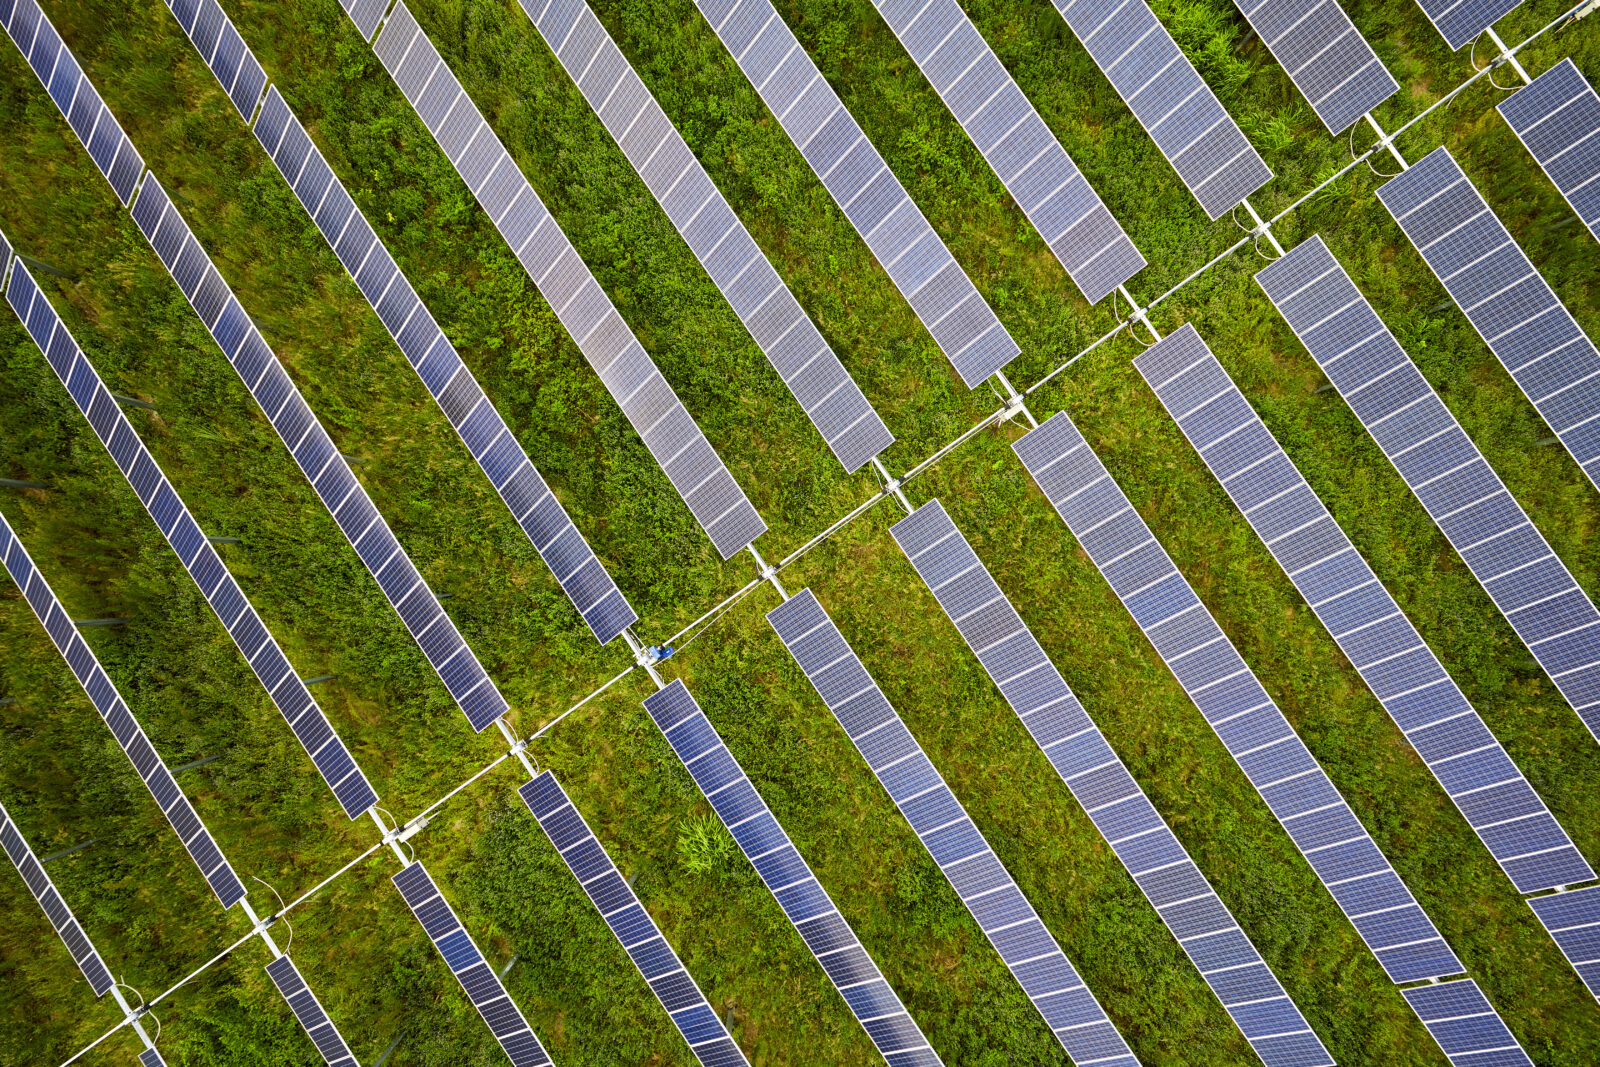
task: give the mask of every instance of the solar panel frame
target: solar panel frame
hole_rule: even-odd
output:
[[[681,680],[675,680],[643,701],[645,708],[794,927],[890,1067],[939,1067],[941,1061],[863,946]]]
[[[1499,112],[1593,236],[1600,241],[1600,98],[1569,56],[1497,105]]]
[[[1561,950],[1591,993],[1600,1001],[1600,886],[1591,886],[1585,889],[1532,898],[1527,902],[1535,915]]]
[[[1519,6],[1523,0],[1418,0],[1418,5],[1452,50],[1458,50],[1472,41],[1501,18]]]
[[[104,961],[14,822],[5,807],[0,802],[0,845],[5,851],[97,998],[103,996],[115,983]]]
[[[1092,1063],[1112,1067],[1138,1067],[1133,1052],[1013,878],[811,590],[805,588],[765,615],[767,620],[864,759],[1005,964],[1074,1063]],[[968,870],[983,870],[981,882]]]
[[[1589,729],[1600,740],[1600,649],[1589,652],[1583,644],[1551,645],[1544,630],[1551,624],[1539,610],[1547,605],[1600,632],[1600,613],[1514,498],[1319,237],[1311,237],[1258,273],[1255,279],[1342,396],[1543,669]],[[1344,308],[1347,318],[1319,330],[1316,324],[1334,307]],[[1526,575],[1520,586],[1503,582],[1514,574]],[[1381,378],[1384,383],[1376,390],[1362,388]],[[1536,583],[1544,591],[1529,596]]]
[[[1336,0],[1234,0],[1240,10],[1332,135],[1340,135],[1359,119],[1398,91],[1400,86]]]
[[[289,956],[281,955],[265,966],[267,974],[329,1067],[358,1067],[358,1062],[344,1039]]]
[[[1190,323],[1136,357],[1134,364],[1229,496],[1519,892],[1526,893],[1594,880],[1597,876],[1545,804],[1262,421]]]
[[[387,17],[373,47],[376,55],[465,182],[654,457],[724,560],[732,558],[768,528],[580,257],[402,0]]]
[[[1401,990],[1402,994],[1455,1067],[1531,1067],[1532,1062],[1473,979],[1467,978],[1446,983],[1426,985]]]

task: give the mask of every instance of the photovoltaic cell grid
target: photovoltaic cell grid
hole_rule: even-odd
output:
[[[1463,967],[1355,815],[1066,414],[1061,412],[1012,445],[1021,460],[1125,606],[1392,979],[1399,983],[1462,973]]]
[[[608,642],[639,618],[550,489],[505,422],[334,173],[274,86],[268,93],[255,134],[474,457],[600,643]]]
[[[389,4],[389,0],[340,0],[341,5],[366,41],[370,41]]]
[[[201,56],[247,123],[252,117],[267,81],[264,71],[216,0],[166,0],[167,4]]]
[[[1600,488],[1600,353],[1443,146],[1377,190],[1380,199],[1452,297],[1589,478]]]
[[[357,1067],[358,1062],[290,958],[286,955],[277,958],[265,968],[272,981],[327,1063],[332,1067]]]
[[[1096,303],[1145,266],[1145,260],[955,0],[874,0],[875,6],[1089,302]]]
[[[1505,15],[1519,6],[1522,0],[1418,0],[1418,5],[1451,48],[1458,49],[1467,44]]]
[[[620,148],[846,470],[852,472],[888,447],[893,437],[662,110],[583,0],[535,0],[522,6]],[[854,219],[877,203],[862,200]]]
[[[107,967],[5,809],[0,804],[0,842],[34,897],[80,969],[97,997],[104,995],[114,983]]]
[[[1274,176],[1144,0],[1054,0],[1058,10],[1210,218],[1216,220]]]
[[[208,884],[226,909],[246,895],[245,889],[186,799],[95,657],[5,519],[0,514],[0,552],[7,569],[56,646],[184,844]]]
[[[759,94],[968,386],[976,386],[1015,357],[1020,350],[842,103],[768,0],[697,0],[699,7]]]
[[[703,1067],[740,1067],[747,1064],[746,1058],[663,935],[552,773],[545,770],[518,790],[521,797],[663,1006]]]
[[[279,646],[98,375],[30,274],[18,265],[6,298],[167,540],[329,786],[348,818],[355,819],[376,803],[378,797]]]
[[[1244,15],[1331,133],[1339,134],[1398,90],[1398,84],[1336,0],[1235,0]]]
[[[445,899],[441,895],[421,862],[413,861],[391,879],[515,1067],[545,1067],[553,1062]]]
[[[1499,104],[1497,108],[1594,237],[1600,240],[1600,98],[1569,57]]]
[[[1545,926],[1593,995],[1600,999],[1600,885],[1581,890],[1540,897],[1528,901],[1537,918]]]
[[[766,614],[769,622],[843,728],[1075,1064],[1137,1067],[1137,1059],[1015,882],[809,588]]]
[[[139,1059],[141,1067],[166,1067],[165,1061],[156,1049],[153,1048],[140,1052]]]
[[[1592,880],[1597,876],[1514,763],[1194,329],[1187,325],[1138,356],[1134,363],[1237,506],[1521,893]]]
[[[1597,737],[1600,731],[1600,614],[1321,240],[1314,236],[1258,273],[1255,278],[1560,691]]]
[[[768,528],[525,178],[401,0],[386,21],[373,49],[537,286],[724,559],[731,558]]]
[[[939,1067],[941,1061],[743,771],[679,679],[642,702],[652,718],[840,994],[890,1067]]]
[[[441,606],[272,351],[178,213],[158,181],[152,177],[144,182],[131,214],[138,225],[277,432],[475,730],[482,731],[509,707]]]
[[[891,528],[892,535],[968,645],[1256,1051],[1267,1067],[1305,1067],[1335,1063],[1241,928],[1101,734],[940,503],[934,499]]]
[[[57,31],[43,14],[36,0],[0,0],[0,22],[35,72],[93,160],[123,203],[128,204],[145,163],[89,82],[73,55],[64,47]]]
[[[1401,990],[1403,995],[1455,1067],[1531,1067],[1531,1061],[1472,979]]]

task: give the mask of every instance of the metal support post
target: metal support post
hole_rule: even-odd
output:
[[[137,1010],[131,1007],[124,996],[120,985],[114,983],[110,991],[124,1014],[124,1018],[128,1021],[140,1038],[146,1049],[154,1051],[156,1047],[154,1041],[148,1034],[140,1020],[148,1012],[148,1008],[142,1006]]]
[[[777,576],[777,568],[766,563],[752,542],[747,547],[750,553],[756,561],[760,570],[760,575],[762,579],[770,582],[777,590],[784,601],[788,600],[789,596]]]
[[[1008,421],[1020,412],[1032,427],[1037,429],[1039,424],[1025,404],[1025,395],[1018,392],[1006,376],[1002,370],[996,370],[995,375],[1006,391],[1008,397],[1004,411],[1001,417],[1003,421]]]
[[[1492,26],[1486,28],[1485,33],[1498,50],[1503,61],[1510,64],[1525,84],[1531,83],[1532,79],[1515,55],[1498,35]]]
[[[1369,111],[1363,117],[1378,137],[1378,144],[1382,145],[1396,161],[1403,171],[1408,169],[1408,165],[1393,143],[1391,137],[1383,131]]]
[[[1244,199],[1242,203],[1255,225],[1254,233],[1264,235],[1275,250],[1280,256],[1285,254],[1285,250],[1270,229],[1268,223],[1262,219],[1248,199]]]
[[[498,728],[510,747],[510,751],[521,763],[531,779],[537,776],[538,771],[526,755],[526,742],[515,735],[502,717],[495,720],[495,724]]]
[[[273,954],[274,959],[280,958],[283,954],[268,931],[269,927],[275,923],[276,919],[271,916],[266,920],[261,920],[249,903],[247,898],[241,898],[239,902],[246,916],[254,927],[253,933],[261,937]]]
[[[1136,319],[1144,324],[1154,339],[1160,340],[1161,336],[1149,318],[1145,309],[1140,307],[1138,303],[1126,288],[1125,284],[1119,284],[1118,291],[1129,303],[1133,310],[1128,317],[1130,321]]]
[[[903,492],[902,487],[904,483],[903,479],[893,477],[879,457],[875,456],[870,461],[882,476],[885,482],[885,488],[900,504],[908,515],[915,510]]]
[[[658,689],[665,689],[665,683],[655,668],[655,664],[661,657],[654,646],[647,647],[633,632],[631,627],[623,630],[623,634],[635,658],[636,663],[645,669]]]

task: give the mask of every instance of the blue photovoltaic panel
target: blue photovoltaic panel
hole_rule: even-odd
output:
[[[847,471],[853,471],[892,444],[894,438],[681,137],[591,10],[580,0],[536,1],[522,4],[599,118]],[[981,346],[972,344],[973,359],[980,359]],[[853,218],[870,209],[864,200]]]
[[[645,700],[643,704],[718,815],[890,1067],[940,1067],[941,1061],[748,778],[681,681],[677,679]]]
[[[150,1048],[140,1053],[139,1060],[142,1067],[166,1067],[165,1061],[156,1049]]]
[[[1448,982],[1402,990],[1403,995],[1455,1067],[1531,1067],[1531,1061],[1472,979]]]
[[[0,558],[78,680],[184,844],[208,884],[226,909],[246,895],[246,890],[185,797],[95,657],[5,519],[0,514]]]
[[[365,40],[370,40],[389,4],[389,0],[340,0],[341,5]]]
[[[9,303],[165,537],[339,801],[347,817],[355,819],[378,801],[376,794],[279,646],[98,375],[30,274],[19,263],[6,296]]]
[[[1459,49],[1470,42],[1506,14],[1518,7],[1523,0],[1418,0],[1418,4],[1435,28],[1446,40],[1451,49]]]
[[[143,160],[99,96],[35,0],[0,0],[0,22],[35,72],[103,175],[126,206],[144,169]]]
[[[1145,260],[955,0],[873,0],[880,13],[1089,302],[1096,303],[1145,266]],[[820,136],[845,137],[843,142],[812,150],[841,158],[853,139],[837,120],[817,127]],[[815,120],[802,114],[792,121],[797,125]],[[807,100],[819,101],[817,94],[806,94]]]
[[[1499,104],[1499,111],[1592,234],[1600,240],[1600,98],[1569,57]]]
[[[0,232],[0,288],[4,287],[11,262],[12,252],[12,247],[4,234]]]
[[[1600,353],[1529,260],[1445,148],[1441,147],[1380,188],[1377,194],[1450,295],[1596,487],[1600,489]]]
[[[768,0],[696,0],[702,12],[800,152],[969,387],[986,379],[1020,353],[1017,345],[909,196]],[[721,255],[721,239],[708,232],[703,240],[718,241],[714,255]]]
[[[1600,886],[1593,886],[1578,891],[1534,898],[1528,901],[1531,908],[1577,971],[1591,993],[1600,999]]]
[[[417,294],[275,87],[270,90],[254,132],[367,300],[411,364],[600,643],[608,643],[638,617]]]
[[[1192,325],[1186,325],[1137,357],[1135,364],[1237,506],[1520,892],[1526,893],[1593,880],[1597,876],[1510,757],[1221,366]]]
[[[144,182],[132,216],[259,405],[475,730],[482,731],[509,707],[429,588],[277,358],[158,183],[153,177]]]
[[[1239,8],[1332,134],[1339,134],[1398,90],[1399,86],[1336,0],[1236,0]]]
[[[1401,983],[1462,973],[1461,964],[1358,819],[1064,411],[1013,444],[1014,450],[1184,689],[1207,720],[1394,982]]]
[[[264,71],[216,0],[165,0],[176,18],[243,118],[248,122],[253,115],[267,81]]]
[[[767,529],[765,524],[562,231],[401,0],[390,14],[374,47],[378,57],[506,241],[724,559],[731,558]]]
[[[494,972],[489,966],[448,903],[441,895],[421,862],[413,861],[391,879],[430,938],[515,1067],[545,1067],[553,1062]]]
[[[1103,1064],[1107,1067],[1137,1067],[1137,1059],[1004,866],[814,595],[807,588],[767,614],[767,619],[868,764],[938,866],[1075,1064]]]
[[[1270,1067],[1305,1067],[1335,1063],[1241,928],[1115,753],[939,502],[934,499],[891,528],[895,540],[1001,692],[1266,1065]]]
[[[3,806],[0,803],[0,843],[78,966],[97,997],[104,995],[114,983],[107,967]]]
[[[332,1067],[358,1067],[358,1063],[345,1041],[300,974],[290,957],[284,954],[265,967],[269,976],[327,1063]]]
[[[1392,463],[1560,691],[1596,736],[1600,738],[1600,614],[1319,237],[1314,236],[1257,274],[1259,284]]]
[[[661,1003],[703,1067],[745,1067],[748,1061],[630,886],[570,800],[555,776],[547,769],[519,789],[519,794]]]
[[[1272,178],[1273,174],[1144,0],[1054,0],[1058,10],[1211,219],[1219,218]]]

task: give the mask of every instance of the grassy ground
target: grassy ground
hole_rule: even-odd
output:
[[[475,738],[265,421],[10,45],[0,47],[0,224],[20,248],[69,274],[46,285],[111,388],[159,406],[129,413],[207,532],[243,538],[225,557],[302,674],[338,674],[315,691],[391,810],[404,820],[498,754],[492,738]],[[45,8],[264,330],[405,544],[531,732],[627,664],[622,649],[598,647],[160,2],[48,1]],[[723,564],[334,0],[225,5],[635,605],[646,640],[664,639],[756,573],[748,557]],[[1600,1060],[1600,1010],[1130,366],[1138,346],[1124,336],[1035,393],[1034,414],[1070,411],[1541,1067]],[[48,482],[50,490],[0,490],[0,505],[74,615],[129,618],[88,636],[169,765],[223,755],[180,779],[263,909],[313,886],[368,846],[373,830],[344,820],[278,715],[25,333],[0,315],[0,476]],[[980,434],[908,488],[914,502],[940,497],[1341,1064],[1441,1065],[1444,1059],[1018,463],[1009,427]],[[787,587],[815,589],[1146,1064],[1251,1063],[1250,1051],[886,535],[898,512],[883,504],[785,573]],[[412,7],[771,526],[761,551],[782,557],[873,492],[871,475],[845,476],[532,27],[510,0],[418,0]],[[761,617],[776,595],[759,590],[668,665],[695,693],[948,1064],[1065,1064],[1064,1055]],[[1592,861],[1600,859],[1600,752],[1346,408],[1251,280],[1260,263],[1247,248],[1162,305],[1159,328],[1193,321]],[[876,1053],[745,862],[706,822],[709,810],[638,704],[649,683],[631,676],[537,744],[756,1064],[871,1064]],[[899,439],[885,460],[904,470],[995,408],[986,386],[968,394],[688,0],[619,0],[596,9]],[[238,915],[224,916],[20,597],[4,593],[0,611],[0,795],[40,853],[99,839],[49,869],[117,975],[152,996],[246,931]],[[507,984],[560,1063],[689,1065],[689,1052],[512,791],[523,775],[508,762],[462,793],[413,844],[494,964],[520,956]],[[784,0],[788,21],[1024,349],[1009,376],[1029,384],[1111,327],[1110,306],[1089,309],[866,0]],[[1361,167],[1283,223],[1284,244],[1321,232],[1587,590],[1600,593],[1600,499],[1446,296],[1373,196],[1382,180]],[[1048,2],[977,0],[967,10],[1152,264],[1129,287],[1148,300],[1237,239],[1228,221],[1209,224]],[[392,1065],[493,1064],[501,1054],[398,897],[380,854],[293,913],[295,958],[365,1064],[404,1033]],[[1401,140],[1411,159],[1447,143],[1590,334],[1600,328],[1600,255],[1493,109],[1500,93],[1481,83]],[[1223,0],[1158,0],[1158,10],[1278,174],[1255,204],[1274,213],[1349,159]],[[18,878],[0,875],[0,1008],[9,1023],[0,1065],[58,1062],[116,1020],[93,1001]],[[320,1063],[261,970],[267,952],[253,943],[158,1008],[168,1062],[188,1065]],[[1405,88],[1377,113],[1391,130],[1470,74],[1409,2],[1350,11]],[[1583,22],[1523,54],[1535,74],[1569,54],[1600,78],[1596,23]],[[1535,0],[1504,20],[1502,35],[1515,42],[1562,10]],[[128,1063],[133,1040],[121,1034],[82,1063]]]

